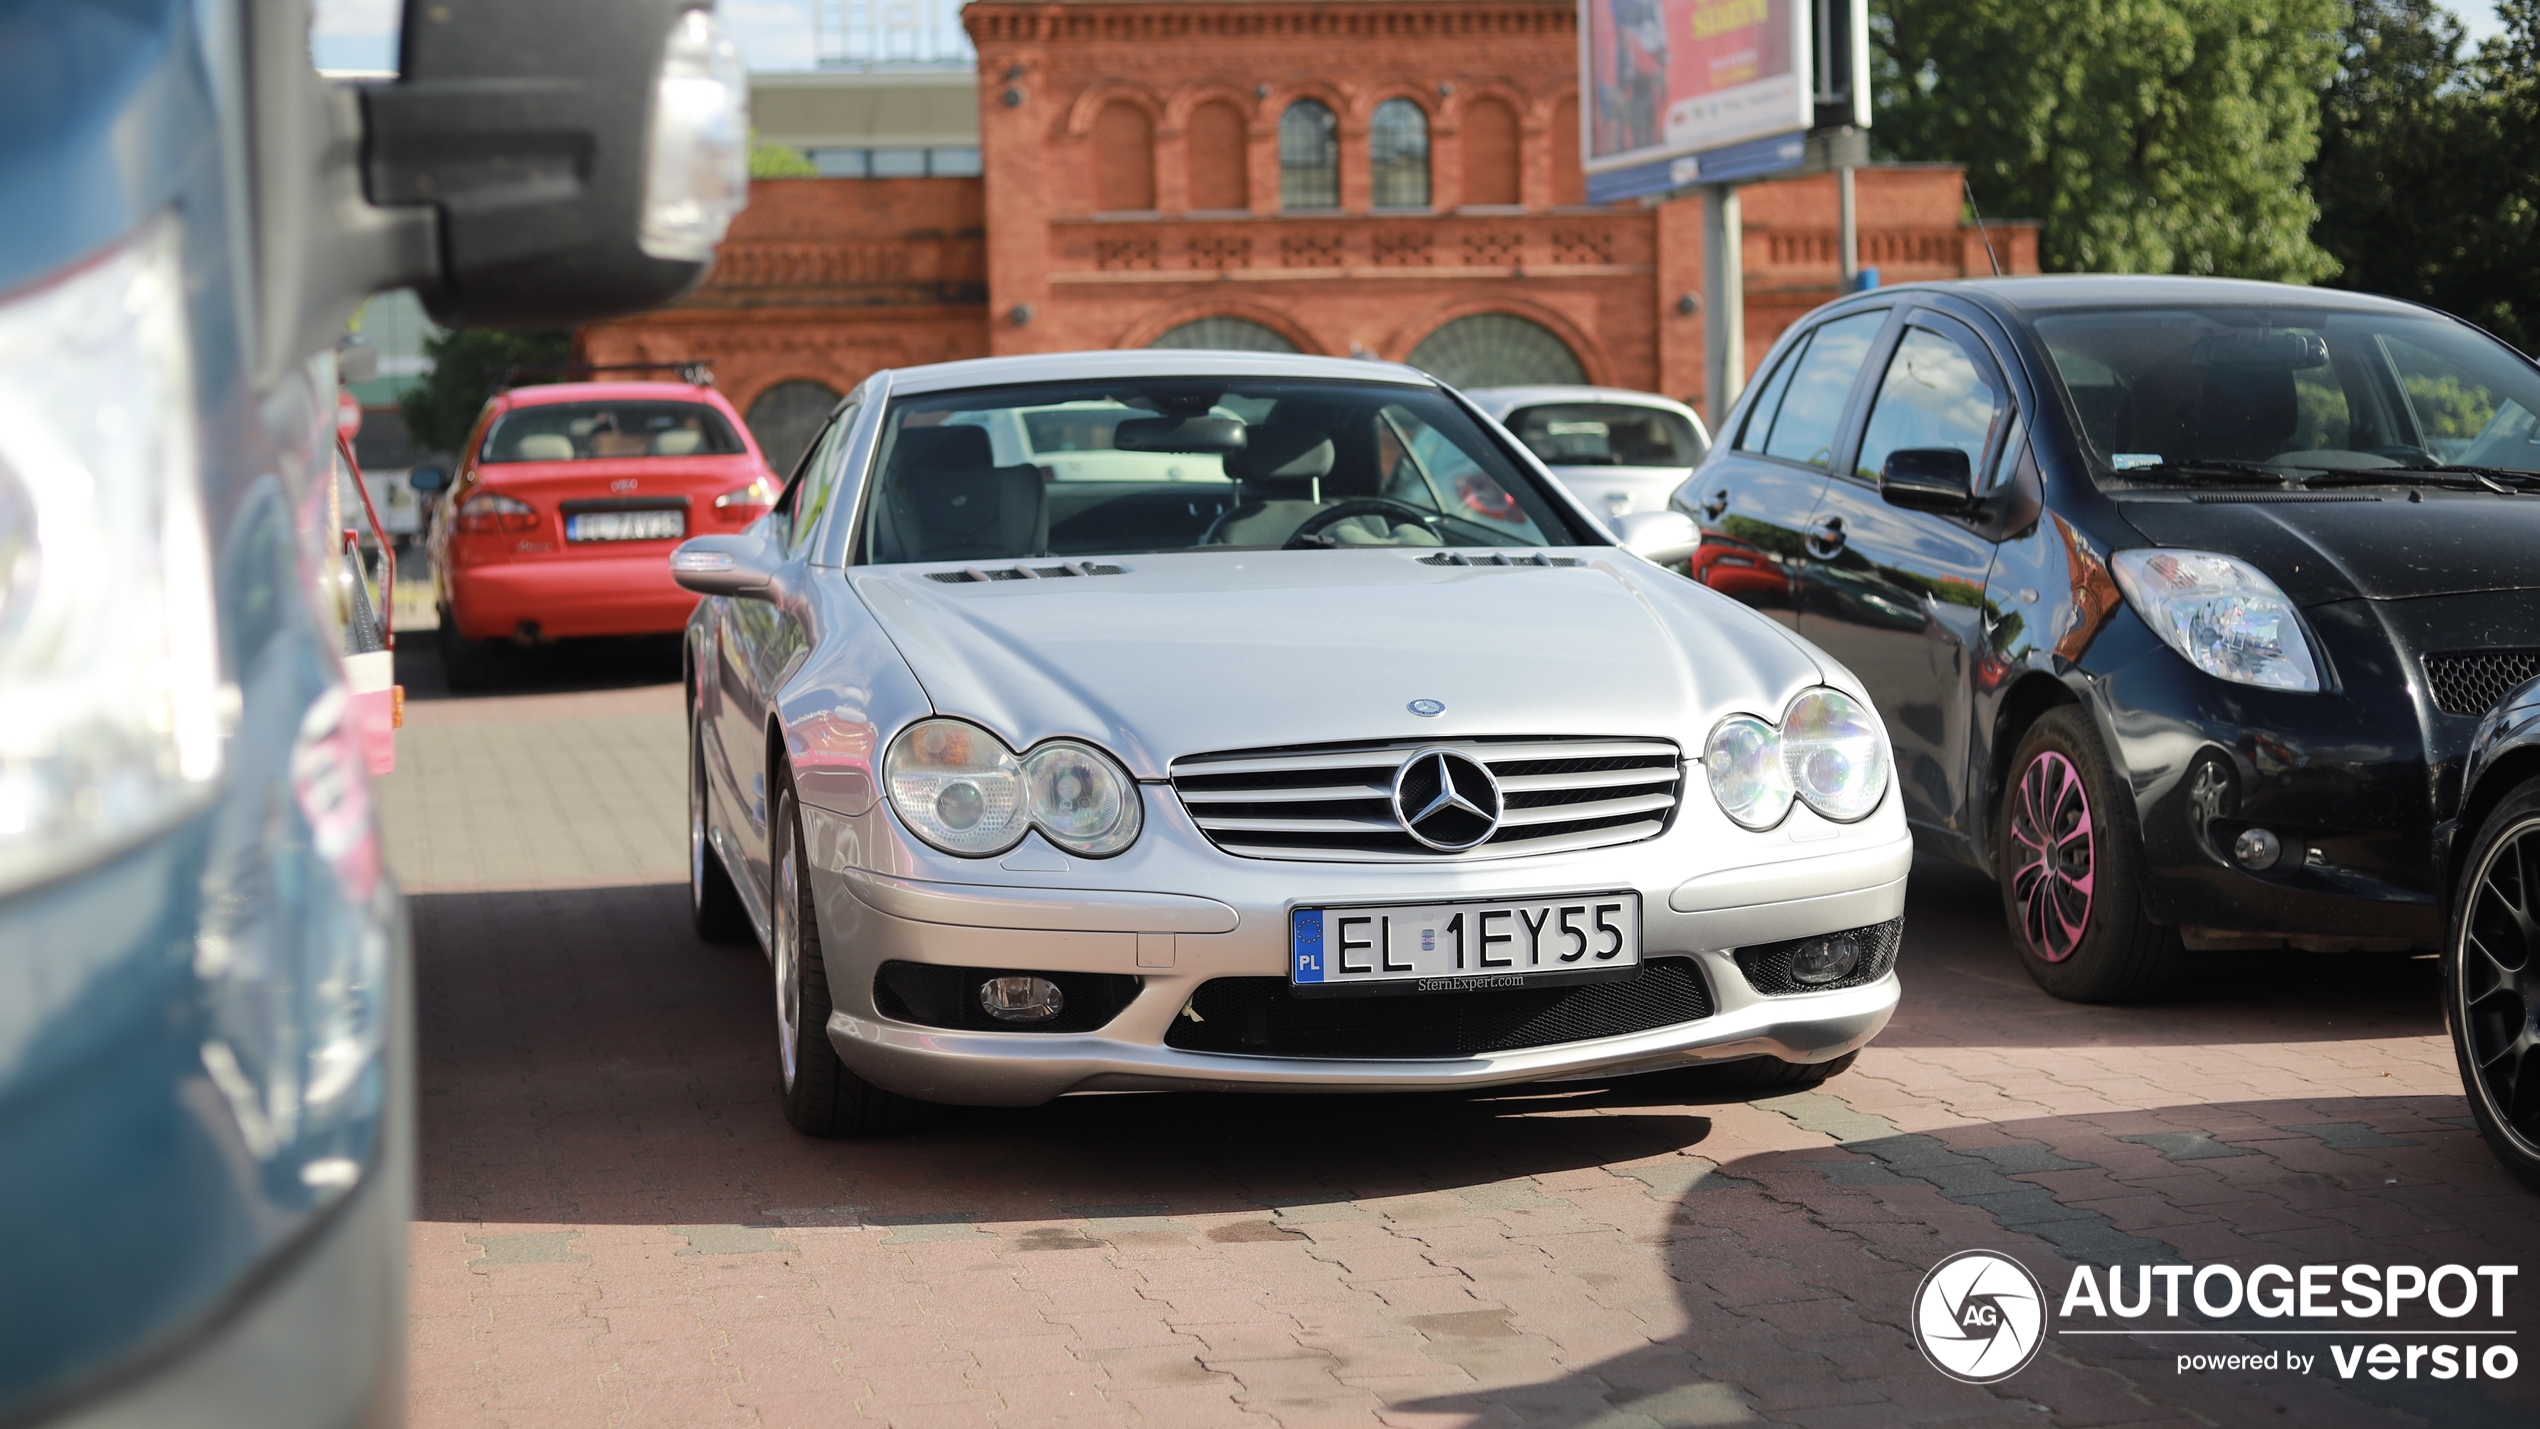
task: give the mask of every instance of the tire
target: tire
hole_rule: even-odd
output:
[[[688,819],[692,927],[701,939],[709,943],[731,945],[750,941],[754,931],[728,869],[707,838],[707,788],[699,726],[692,711],[689,734]]]
[[[770,861],[771,886],[769,951],[775,991],[784,1113],[790,1125],[805,1134],[826,1137],[861,1137],[906,1130],[921,1124],[930,1109],[927,1104],[874,1086],[843,1065],[825,1031],[833,1007],[810,881],[802,873],[808,861],[790,776],[781,779],[771,832],[779,839]]]
[[[2540,1009],[2540,778],[2513,788],[2477,832],[2455,891],[2443,962],[2445,1016],[2475,1123],[2497,1159],[2525,1186],[2540,1192],[2540,1034],[2532,1021]]]
[[[2051,709],[2031,726],[2016,750],[1995,823],[1998,876],[2012,937],[2025,969],[2041,988],[2059,999],[2087,1003],[2121,1003],[2152,997],[2166,985],[2181,959],[2176,930],[2152,923],[2142,911],[2142,850],[2123,788],[2085,711],[2074,705]]]
[[[453,693],[475,693],[490,689],[494,683],[493,653],[486,648],[486,643],[469,639],[459,633],[454,616],[446,606],[439,611],[440,624],[437,633],[437,646],[445,686]]]

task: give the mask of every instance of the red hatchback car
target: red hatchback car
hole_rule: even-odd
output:
[[[508,641],[527,646],[565,638],[677,633],[699,599],[673,583],[666,557],[687,536],[738,530],[768,512],[777,485],[744,423],[720,392],[684,382],[614,381],[543,385],[502,391],[489,400],[472,432],[430,540],[445,674],[454,689],[482,685],[488,674],[485,642]]]

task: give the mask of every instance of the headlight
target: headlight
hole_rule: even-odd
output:
[[[0,305],[0,691],[0,891],[24,885],[146,833],[204,796],[221,768],[221,686],[192,414],[195,409],[175,223],[166,221],[64,279]]]
[[[1821,816],[1837,822],[1855,822],[1875,810],[1887,787],[1890,763],[1885,737],[1867,710],[1839,691],[1821,687],[1801,693],[1785,711],[1781,733],[1783,764],[1800,799]]]
[[[1714,797],[1725,814],[1742,827],[1762,831],[1780,823],[1796,798],[1823,817],[1839,822],[1856,822],[1876,809],[1888,785],[1890,761],[1886,738],[1870,714],[1846,694],[1819,686],[1805,691],[1790,703],[1778,727],[1750,715],[1731,716],[1715,728],[1705,747],[1704,766]]]
[[[1709,738],[1703,762],[1715,799],[1725,814],[1743,827],[1760,830],[1772,827],[1784,817],[1795,795],[1781,758],[1778,732],[1760,719],[1743,715],[1724,720]]]
[[[648,145],[647,184],[638,237],[642,252],[658,260],[710,262],[731,221],[747,203],[749,119],[747,73],[741,56],[711,13],[695,8],[682,14],[669,33],[657,83]]]
[[[916,723],[894,740],[885,758],[885,776],[894,806],[914,833],[930,845],[957,855],[978,857],[1004,852],[1036,826],[1057,846],[1088,857],[1106,857],[1130,846],[1142,828],[1142,806],[1134,780],[1114,761],[1095,748],[1073,740],[1051,740],[1018,759],[999,739],[964,721],[937,718]]]
[[[2168,644],[2208,674],[2237,683],[2302,692],[2318,692],[2322,687],[2306,633],[2294,605],[2266,575],[2242,560],[2209,552],[2138,548],[2115,553],[2110,563],[2120,588],[2141,619]]]

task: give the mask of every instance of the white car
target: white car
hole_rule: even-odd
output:
[[[877,373],[839,410],[769,517],[744,533],[690,539],[671,558],[681,583],[706,594],[687,630],[692,901],[700,932],[768,949],[787,1116],[803,1131],[838,1135],[898,1126],[922,1103],[1030,1105],[1070,1092],[1186,1088],[1321,1091],[1478,1087],[1738,1062],[1751,1084],[1802,1084],[1839,1071],[1891,1016],[1910,841],[1892,784],[1888,739],[1854,678],[1773,621],[1650,562],[1684,558],[1696,535],[1678,512],[1627,517],[1619,542],[1461,396],[1408,367],[1290,356],[1172,351],[1007,357]],[[1107,411],[1073,478],[1001,458],[989,434],[1017,412]],[[1216,474],[1156,480],[1155,454],[1181,454]],[[1471,510],[1474,478],[1505,494],[1507,511]]]
[[[1650,393],[1595,386],[1525,386],[1477,389],[1465,394],[1512,433],[1602,522],[1609,524],[1628,514],[1667,510],[1669,498],[1710,450],[1710,437],[1699,416],[1686,404]]]

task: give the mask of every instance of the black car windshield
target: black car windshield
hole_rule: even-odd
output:
[[[1599,465],[1690,468],[1705,454],[1695,426],[1679,413],[1667,409],[1620,403],[1567,402],[1536,405],[1512,410],[1503,424],[1546,465]]]
[[[1212,549],[1568,546],[1583,539],[1505,451],[1453,401],[1435,389],[1369,382],[1179,377],[1114,379],[911,395],[892,402],[861,535],[861,562],[999,561]]]
[[[659,456],[734,455],[746,449],[719,412],[703,404],[656,401],[534,403],[514,408],[499,417],[485,439],[481,461],[503,463]]]
[[[2170,480],[2199,466],[2256,466],[2290,475],[2444,465],[2540,472],[2540,374],[2500,343],[2438,316],[2289,306],[2276,309],[2219,305],[2127,308],[2049,313],[2033,319],[2096,457],[2118,479]]]

